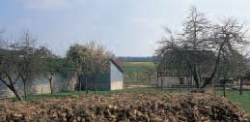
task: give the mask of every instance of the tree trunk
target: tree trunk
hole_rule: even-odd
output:
[[[82,75],[80,75],[79,80],[79,91],[82,91]]]
[[[19,101],[23,101],[23,98],[22,98],[14,87],[15,86],[8,86],[9,88],[14,94]]]
[[[25,87],[27,86],[26,82],[27,84],[26,79],[21,73],[19,73],[23,83],[23,87],[24,97],[26,100],[27,96],[27,88]]]
[[[93,88],[95,95],[96,93],[96,86],[95,75],[92,76]]]
[[[55,94],[54,93],[54,76],[51,76],[49,80],[50,85],[51,95]]]
[[[85,91],[87,95],[88,93],[88,85],[86,76],[84,77],[85,83]]]
[[[192,76],[191,76],[195,82],[196,88],[199,88],[200,86],[197,72],[196,65],[193,65],[192,67],[192,65],[188,63],[188,66],[191,72]]]
[[[15,88],[14,84],[17,82],[13,82],[10,76],[7,74],[7,76],[9,80],[9,83],[11,84],[7,84],[7,82],[3,79],[0,77],[0,81],[8,87],[14,94],[19,101],[23,101],[22,97],[21,97]],[[16,81],[18,78],[17,76],[17,78]]]
[[[207,79],[206,80],[203,84],[201,88],[205,88],[207,85],[207,84],[211,83],[211,82],[215,75],[217,71],[218,66],[220,62],[220,58],[222,51],[224,44],[225,46],[226,41],[224,41],[220,46],[217,58],[215,62],[215,66],[213,71],[210,77]]]
[[[240,89],[239,90],[241,96],[243,93],[243,81],[241,77],[240,79]]]
[[[197,70],[195,65],[193,68],[193,71],[194,69],[193,74],[194,80],[197,88],[201,87],[200,86],[198,76]]]
[[[211,75],[208,79],[206,79],[201,88],[205,88],[210,82],[211,84],[211,82],[215,75],[217,71],[217,66],[218,68],[220,58],[217,58],[217,60],[215,64],[215,67]],[[220,55],[219,54],[219,56],[220,56]]]
[[[161,90],[163,90],[163,84],[164,80],[162,75],[160,76],[161,78]]]
[[[198,70],[199,82],[199,86],[202,82],[202,77],[200,69],[200,65],[198,65]]]
[[[226,97],[226,84],[227,80],[225,79],[224,78],[223,85],[223,96]]]
[[[27,97],[27,90],[26,85],[26,81],[23,81],[24,89],[24,94],[25,100]]]
[[[80,91],[81,91],[81,86],[80,88],[81,82],[81,76],[82,75],[78,74],[78,79],[77,90]]]

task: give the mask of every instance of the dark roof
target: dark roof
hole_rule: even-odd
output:
[[[124,73],[123,68],[122,70],[121,65],[120,67],[114,59],[110,59],[111,62],[117,67],[120,72]]]

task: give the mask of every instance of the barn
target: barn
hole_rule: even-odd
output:
[[[112,59],[110,59],[109,62],[109,68],[108,72],[99,74],[97,74],[95,80],[96,90],[119,90],[123,89],[124,78],[123,77],[123,71],[120,65],[119,61]],[[93,90],[94,83],[91,77],[89,76],[88,75],[86,79],[87,85],[87,89],[89,90]],[[84,80],[81,84],[81,87],[83,91],[85,88],[85,82]]]

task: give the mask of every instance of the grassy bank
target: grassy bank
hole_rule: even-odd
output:
[[[226,92],[227,98],[233,102],[234,102],[240,106],[242,108],[249,113],[250,113],[250,91],[244,91],[242,95],[239,95],[239,91],[231,90],[227,90]],[[218,90],[217,93],[217,94],[222,96],[223,95],[223,91],[222,90]]]

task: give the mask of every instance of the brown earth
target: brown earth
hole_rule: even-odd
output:
[[[237,121],[244,121],[248,122],[250,120],[248,114],[227,99],[214,95],[203,93],[195,93],[185,94],[173,93],[169,94],[163,93],[122,93],[120,94],[114,94],[110,96],[100,95],[70,96],[66,98],[52,98],[40,99],[27,102],[10,102],[9,100],[1,101],[0,106],[0,121],[24,122],[28,121],[37,122],[87,122],[138,122],[192,122]]]

